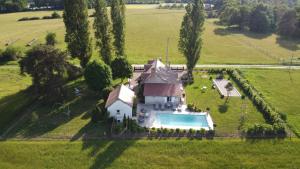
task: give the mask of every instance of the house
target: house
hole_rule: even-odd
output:
[[[143,88],[143,93],[145,104],[150,105],[157,105],[171,107],[176,107],[183,103],[184,97],[184,92],[182,84],[179,78],[177,73],[170,69],[170,67],[165,65],[158,59],[154,60],[148,62],[148,64],[144,65],[144,71],[141,75],[139,81]]]
[[[132,118],[132,114],[134,101],[135,93],[125,85],[120,85],[112,91],[109,95],[108,99],[107,99],[105,107],[109,113],[110,117],[114,117],[118,122],[122,122],[124,115],[127,117]]]

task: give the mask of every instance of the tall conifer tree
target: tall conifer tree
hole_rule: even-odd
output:
[[[116,55],[119,56],[124,56],[125,54],[125,36],[124,32],[125,26],[125,6],[123,0],[111,0],[111,13],[112,25],[112,29],[114,37],[114,41],[113,43],[116,51]]]
[[[181,27],[180,34],[179,45],[178,45],[180,52],[182,52],[186,59],[189,78],[190,78],[191,81],[193,77],[192,72],[198,61],[200,57],[200,53],[202,48],[202,40],[201,36],[204,29],[203,28],[205,18],[204,15],[204,9],[202,0],[193,0],[191,4],[190,2],[186,7],[186,13],[183,19]]]
[[[100,53],[100,57],[102,57],[103,61],[108,65],[112,64],[111,63],[112,58],[111,53],[111,46],[110,27],[110,22],[107,13],[106,3],[105,0],[96,0],[95,3],[95,19],[94,23],[95,35],[97,45],[100,49],[99,48]]]
[[[82,67],[85,67],[89,60],[92,54],[92,50],[91,43],[89,28],[88,13],[87,4],[86,0],[64,0],[64,12],[63,17],[66,29],[65,42],[67,42],[67,44],[68,50],[73,58],[78,58]]]

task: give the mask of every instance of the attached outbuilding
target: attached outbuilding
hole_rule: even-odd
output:
[[[124,85],[121,85],[116,88],[110,93],[105,106],[110,115],[110,117],[114,117],[118,122],[122,122],[124,115],[127,117],[132,118],[133,105],[134,103],[135,93],[131,89]]]

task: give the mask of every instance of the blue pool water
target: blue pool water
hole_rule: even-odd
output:
[[[156,119],[155,120],[156,124],[163,126],[178,126],[178,128],[183,127],[209,127],[207,120],[206,115],[198,115],[180,114],[161,113],[157,113],[156,115]]]

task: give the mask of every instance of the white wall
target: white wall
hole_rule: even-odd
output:
[[[107,110],[110,114],[110,117],[113,117],[122,122],[124,115],[124,113],[126,117],[128,117],[132,118],[132,107],[125,103],[119,100],[117,100],[117,101],[108,107]],[[117,110],[119,110],[119,114],[118,115]]]
[[[163,104],[167,103],[167,97],[157,96],[145,96],[145,104]],[[180,102],[180,97],[171,97],[171,102],[174,104],[179,104]]]

